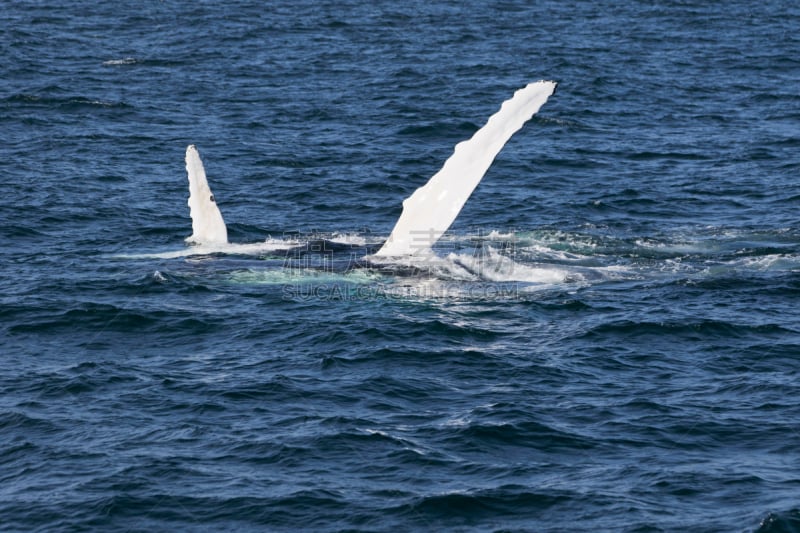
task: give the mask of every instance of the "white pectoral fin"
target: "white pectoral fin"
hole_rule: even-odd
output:
[[[194,145],[188,145],[186,152],[186,166],[189,183],[189,195],[188,204],[192,221],[193,234],[185,241],[196,244],[227,244],[227,229],[213,194],[210,189],[199,153]]]
[[[441,170],[403,202],[403,211],[388,239],[375,256],[392,257],[426,254],[453,222],[469,197],[507,141],[537,112],[555,90],[557,83],[552,81],[538,81],[530,84],[514,93],[513,97],[503,103],[499,111],[490,117],[486,124],[474,134],[472,138],[456,145],[453,155],[446,161]]]

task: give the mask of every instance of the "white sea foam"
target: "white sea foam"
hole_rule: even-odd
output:
[[[685,255],[712,254],[719,251],[719,243],[708,241],[682,242],[663,242],[646,239],[637,239],[634,244],[641,249],[652,250],[660,253],[672,255]]]
[[[321,270],[285,268],[278,269],[249,269],[236,271],[230,274],[229,281],[239,284],[268,285],[311,284],[332,286],[337,283],[354,284],[361,284],[374,283],[379,281],[383,278],[377,273],[363,269],[352,270],[344,272],[333,272]]]
[[[365,246],[367,242],[366,238],[357,234],[344,234],[336,233],[329,239],[331,242],[350,245],[357,246]]]
[[[520,247],[518,251],[523,252],[546,259],[569,262],[587,261],[588,257],[584,255],[569,252],[561,250],[557,250],[545,245],[535,244],[523,247]]]
[[[126,57],[126,58],[104,61],[102,64],[106,66],[129,65],[138,63],[139,61],[138,59],[131,57]]]
[[[486,235],[486,239],[491,240],[504,240],[502,241],[512,240],[516,238],[515,233],[511,232],[504,233],[497,230],[493,230]]]
[[[800,269],[800,256],[787,254],[770,254],[765,256],[755,257],[749,257],[736,260],[727,265],[736,269],[762,271],[795,271]]]
[[[304,244],[299,241],[276,239],[268,239],[262,242],[241,244],[228,243],[187,246],[181,249],[161,252],[149,252],[134,254],[118,254],[111,257],[118,259],[171,259],[197,256],[220,255],[248,255],[257,256],[277,251],[290,249]]]

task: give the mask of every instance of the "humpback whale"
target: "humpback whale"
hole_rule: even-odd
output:
[[[537,81],[516,91],[487,122],[471,138],[456,145],[453,153],[440,170],[403,202],[403,210],[388,239],[376,253],[366,257],[366,261],[384,262],[399,258],[422,257],[432,253],[431,248],[448,229],[505,144],[540,108],[555,91],[557,83],[553,81]],[[227,230],[219,208],[211,191],[198,150],[193,144],[186,149],[186,167],[188,175],[190,196],[188,202],[192,224],[193,234],[185,240],[192,244],[207,246],[228,245]]]
[[[192,221],[192,235],[186,238],[187,243],[207,245],[228,244],[227,230],[224,220],[208,183],[205,171],[198,151],[194,145],[189,145],[186,150],[185,161],[189,184],[189,195],[188,204]]]

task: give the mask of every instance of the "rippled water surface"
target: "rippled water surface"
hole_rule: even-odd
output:
[[[236,2],[13,2],[4,6],[0,35],[0,166],[6,200],[0,207],[0,339],[0,529],[54,531],[291,531],[797,531],[800,527],[800,318],[800,231],[798,224],[800,149],[800,9],[790,2],[499,2]],[[387,238],[406,198],[440,168],[456,143],[470,137],[514,90],[540,78],[558,80],[559,90],[506,146],[427,265],[365,265],[363,259]],[[199,254],[182,242],[191,233],[183,156],[187,144],[197,144],[235,247]]]

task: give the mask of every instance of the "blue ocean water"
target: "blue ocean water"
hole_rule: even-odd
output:
[[[0,165],[6,200],[0,207],[0,336],[0,531],[290,531],[797,531],[800,527],[800,232],[797,206],[800,199],[800,8],[791,2],[529,2],[379,1],[165,2],[5,2],[0,29]],[[441,262],[425,272],[350,267],[388,236],[406,198],[441,167],[456,143],[471,136],[513,91],[538,78],[558,80],[559,88],[533,120],[508,143],[437,250]],[[233,243],[296,240],[298,248],[188,257],[183,239],[191,233],[183,153],[188,144],[198,145]]]

